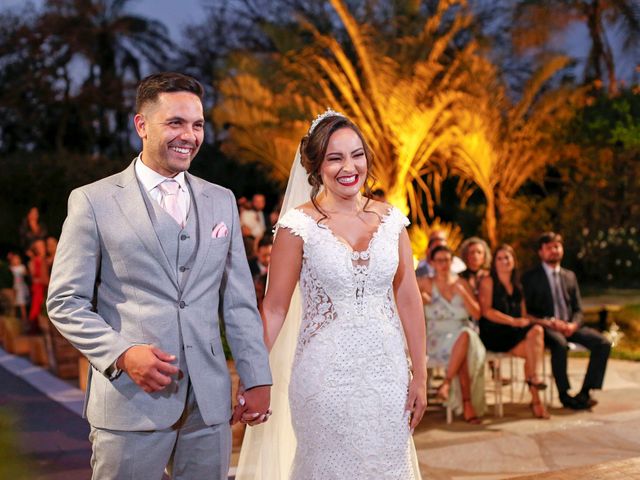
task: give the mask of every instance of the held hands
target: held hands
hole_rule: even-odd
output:
[[[561,333],[566,337],[569,337],[575,333],[579,326],[575,323],[562,320],[554,318],[549,319],[550,324],[550,328],[557,331]]]
[[[410,412],[410,426],[412,433],[415,428],[420,422],[427,408],[427,401],[426,378],[418,376],[413,376],[410,382],[409,387],[407,403],[406,402],[405,410]]]
[[[234,408],[233,415],[230,421],[232,425],[238,422],[245,423],[251,426],[266,422],[272,413],[269,407],[270,401],[270,386],[259,386],[246,390],[240,381],[239,383],[238,392],[236,396],[238,403]]]
[[[563,322],[565,324],[563,329],[562,332],[566,337],[570,337],[571,336],[576,332],[578,328],[578,324],[575,323]]]
[[[131,379],[147,393],[151,393],[161,391],[172,382],[171,376],[181,373],[178,367],[169,363],[175,361],[176,357],[165,352],[153,345],[135,345],[126,350],[118,359],[116,363],[117,367],[127,373]]]

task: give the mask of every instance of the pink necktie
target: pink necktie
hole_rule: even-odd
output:
[[[180,186],[175,180],[166,180],[161,183],[158,186],[162,194],[160,205],[181,227],[184,227],[184,218],[182,210],[179,203],[181,191]]]

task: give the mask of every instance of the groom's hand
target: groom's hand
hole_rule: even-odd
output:
[[[128,374],[131,379],[147,393],[157,392],[163,389],[172,382],[171,376],[179,373],[179,368],[169,363],[175,361],[176,357],[165,352],[153,345],[135,345],[126,350],[117,360],[116,366]]]

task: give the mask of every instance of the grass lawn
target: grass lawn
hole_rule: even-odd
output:
[[[612,358],[640,361],[640,290],[636,289],[591,288],[585,287],[582,293],[584,307],[595,307],[601,305],[616,305],[622,308],[618,311],[609,315],[609,327],[615,322],[623,336],[615,344],[611,353]]]
[[[583,294],[583,302],[586,307],[604,305],[616,305],[622,308],[618,311],[609,315],[609,325],[611,326],[613,321],[619,328],[619,332],[623,334],[616,343],[612,351],[611,357],[615,358],[640,361],[640,290],[636,289],[595,289],[585,288]]]
[[[640,361],[640,303],[625,305],[622,310],[615,315],[615,322],[620,327],[620,331],[624,334],[619,343],[615,345],[612,354],[614,358],[628,359]],[[640,300],[636,298],[636,301]]]

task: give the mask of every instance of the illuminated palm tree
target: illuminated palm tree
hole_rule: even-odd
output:
[[[553,140],[554,125],[569,119],[573,111],[572,107],[582,96],[585,90],[561,88],[542,93],[543,88],[554,74],[566,66],[569,60],[565,57],[556,57],[545,64],[528,83],[519,102],[514,103],[509,99],[492,66],[486,62],[481,75],[484,95],[474,96],[469,108],[459,114],[459,131],[454,146],[456,154],[452,156],[452,169],[466,181],[478,187],[483,193],[486,201],[485,226],[491,245],[497,246],[499,239],[499,221],[512,200],[527,181],[544,172],[544,167],[556,160],[556,144]]]
[[[214,110],[213,118],[215,125],[227,127],[230,141],[223,143],[222,150],[230,157],[251,162],[257,161],[270,168],[274,179],[286,184],[299,140],[306,132],[308,122],[292,118],[289,111],[318,111],[318,105],[313,104],[306,98],[287,89],[280,93],[275,93],[261,84],[257,77],[249,74],[241,74],[222,82],[219,92],[224,99]]]
[[[564,89],[543,91],[554,74],[566,66],[568,60],[562,56],[551,60],[533,76],[517,104],[510,99],[495,67],[478,53],[472,41],[463,49],[452,49],[452,39],[469,25],[470,19],[463,8],[452,15],[451,7],[464,5],[460,2],[439,2],[438,10],[428,19],[419,33],[389,40],[366,24],[358,24],[341,0],[330,0],[344,27],[348,42],[320,32],[309,22],[302,23],[313,36],[313,44],[278,59],[278,83],[267,86],[268,81],[260,81],[256,73],[246,73],[230,79],[223,86],[224,101],[214,116],[217,123],[229,125],[228,153],[250,161],[257,160],[271,166],[278,178],[285,180],[299,139],[304,133],[309,117],[330,107],[345,113],[360,127],[374,153],[372,172],[390,202],[412,215],[424,231],[434,216],[433,205],[439,196],[440,181],[454,175],[460,179],[458,191],[462,204],[475,189],[481,189],[486,200],[485,226],[492,246],[498,243],[500,218],[522,186],[554,159],[551,133],[553,124],[570,115],[570,101],[575,97]],[[245,72],[261,68],[250,63]],[[419,245],[421,236],[416,233],[412,238]]]
[[[310,22],[302,21],[303,27],[313,35],[313,45],[285,55],[278,62],[280,84],[269,89],[259,81],[240,76],[230,79],[223,87],[226,99],[214,115],[216,122],[228,122],[230,130],[229,147],[238,157],[271,165],[278,177],[288,174],[291,158],[307,124],[301,122],[329,107],[347,114],[362,130],[375,155],[372,172],[380,187],[386,191],[388,200],[406,212],[411,208],[412,216],[423,224],[428,223],[421,207],[423,198],[432,207],[434,198],[428,179],[438,164],[443,164],[451,149],[457,109],[461,108],[466,75],[465,62],[473,56],[472,47],[456,52],[452,59],[452,39],[469,24],[470,18],[461,12],[454,16],[452,22],[442,20],[452,9],[464,5],[461,1],[439,2],[439,6],[417,35],[399,37],[383,42],[369,26],[358,23],[341,0],[330,0],[346,32],[349,42],[340,42],[331,35],[320,33]]]

